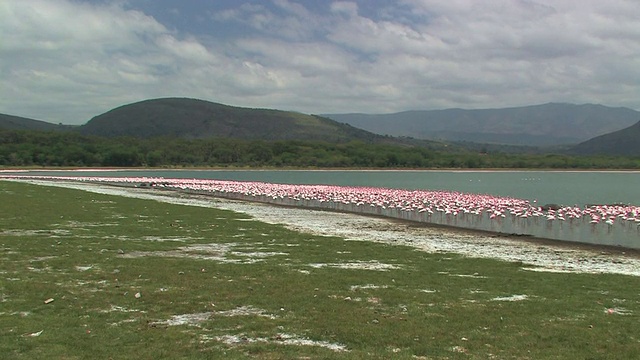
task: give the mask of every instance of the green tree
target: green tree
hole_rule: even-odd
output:
[[[115,148],[110,151],[105,155],[102,163],[104,166],[127,167],[139,166],[142,164],[140,155],[136,151],[129,149],[119,148]]]

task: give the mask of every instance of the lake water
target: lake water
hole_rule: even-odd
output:
[[[564,205],[607,204],[621,204],[640,205],[640,172],[592,171],[571,172],[567,171],[433,171],[429,170],[373,171],[344,170],[141,170],[97,171],[83,170],[81,171],[32,171],[27,174],[40,175],[73,176],[120,176],[131,177],[144,176],[174,178],[190,178],[264,182],[294,184],[326,184],[346,186],[368,186],[404,189],[444,190],[512,197],[534,201],[541,205],[553,203]]]

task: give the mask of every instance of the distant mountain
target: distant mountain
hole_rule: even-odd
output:
[[[607,134],[599,136],[579,144],[571,148],[569,152],[573,154],[584,155],[600,155],[623,156],[640,156],[640,121],[635,124],[627,128]]]
[[[255,109],[235,107],[201,100],[184,98],[163,98],[142,101],[119,107],[93,118],[79,129],[82,134],[110,137],[125,136],[146,138],[162,136],[192,138],[209,138],[213,137],[228,138],[275,140],[320,140],[332,142],[342,142],[356,139],[367,141],[384,137],[321,117],[294,112],[264,109]]]
[[[68,131],[74,128],[74,126],[58,124],[54,124],[43,121],[37,120],[21,117],[4,114],[0,114],[0,129],[17,130],[27,130],[50,131]]]
[[[419,111],[409,111],[391,114],[368,115],[364,114],[325,114],[328,118],[376,133],[394,136],[408,136],[423,139],[534,146],[544,146],[580,143],[591,138],[628,127],[640,120],[640,112],[625,108],[615,108],[591,104],[577,105],[558,103],[511,108],[470,110],[458,109]]]

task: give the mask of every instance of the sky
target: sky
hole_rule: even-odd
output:
[[[0,113],[66,124],[84,124],[93,117],[119,106],[151,98],[188,97],[242,107],[280,109],[312,114],[343,113],[390,113],[408,110],[501,108],[559,102],[579,104],[592,103],[640,110],[640,0],[359,0],[353,1],[285,0],[1,0],[0,5]]]

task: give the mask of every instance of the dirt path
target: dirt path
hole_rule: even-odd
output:
[[[199,195],[191,195],[174,192],[134,188],[124,188],[95,184],[68,182],[27,181],[35,184],[73,188],[99,193],[148,199],[178,204],[226,209],[247,214],[258,220],[270,223],[282,224],[293,230],[319,235],[343,237],[348,240],[367,241],[411,246],[426,252],[441,252],[456,253],[471,257],[492,258],[523,263],[527,271],[602,273],[613,273],[640,276],[640,253],[636,251],[625,251],[617,249],[591,247],[547,241],[539,241],[438,227],[434,227],[388,219],[341,213],[275,206],[271,205],[222,199]]]

